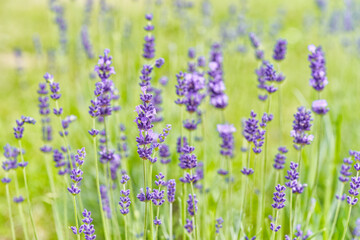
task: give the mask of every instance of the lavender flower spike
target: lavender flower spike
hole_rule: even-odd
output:
[[[324,89],[324,88],[328,83],[327,77],[326,76],[325,57],[321,47],[317,47],[313,45],[309,45],[307,49],[311,52],[310,53],[308,57],[308,61],[310,62],[311,74],[312,78],[310,80],[310,84],[315,90],[320,91]]]
[[[284,39],[279,39],[276,44],[274,48],[274,52],[273,57],[274,60],[279,61],[283,60],[285,58],[286,52],[287,41]]]
[[[317,100],[313,101],[312,106],[312,110],[317,114],[321,115],[325,115],[329,110],[328,105],[326,100],[320,99],[322,100]]]

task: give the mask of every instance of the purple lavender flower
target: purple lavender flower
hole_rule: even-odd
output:
[[[13,202],[17,203],[21,203],[25,200],[24,199],[21,195],[18,197],[15,196],[13,199]]]
[[[255,171],[251,168],[247,168],[245,167],[241,170],[241,174],[242,172],[243,174],[248,176],[253,174],[254,172]]]
[[[153,196],[152,197],[151,189],[147,187],[146,188],[146,193],[144,193],[143,188],[140,189],[140,193],[137,196],[138,199],[142,202],[146,202],[151,200]]]
[[[168,145],[164,144],[161,144],[159,148],[160,163],[161,162],[163,164],[167,164],[171,162],[170,153]]]
[[[148,20],[148,24],[143,28],[148,32],[148,36],[147,34],[144,39],[145,41],[143,49],[143,56],[144,58],[149,60],[154,58],[155,54],[155,38],[151,33],[154,29],[154,27],[151,22],[153,18],[152,15],[153,14],[146,14],[145,18]]]
[[[302,230],[301,231],[301,226],[299,223],[296,227],[296,230],[295,235],[298,239],[302,238],[300,239],[305,240],[309,238],[312,234],[311,230],[308,230],[307,234],[304,234]]]
[[[92,46],[91,44],[87,25],[84,25],[81,29],[81,39],[84,50],[88,58],[89,59],[95,58],[94,57]]]
[[[14,132],[14,135],[16,139],[22,139],[24,131],[24,124],[33,124],[33,126],[36,122],[33,118],[29,117],[21,116],[21,119],[16,121],[17,126],[13,128]]]
[[[195,193],[194,195],[193,195],[189,194],[189,197],[187,201],[188,207],[187,209],[190,216],[194,216],[196,213],[198,208],[197,207],[198,199],[197,201]]]
[[[185,170],[189,170],[195,168],[197,165],[197,158],[195,154],[192,154],[192,153],[195,149],[194,147],[190,146],[187,145],[182,148],[182,154],[179,159],[180,160],[179,167]]]
[[[326,75],[325,58],[324,53],[322,50],[321,46],[317,47],[313,45],[309,45],[308,49],[310,53],[308,57],[308,61],[310,62],[310,66],[312,74],[311,73],[312,78],[310,80],[310,84],[316,91],[320,91],[324,89],[324,88],[328,83],[328,81]]]
[[[209,68],[208,74],[209,76],[209,81],[208,86],[210,98],[210,104],[219,109],[224,109],[228,104],[228,96],[224,93],[225,89],[225,86],[223,78],[223,58],[220,44],[216,43],[212,45],[212,48],[210,53]]]
[[[171,204],[172,203],[176,200],[175,199],[176,183],[174,179],[170,179],[167,183],[167,192],[168,200]]]
[[[60,5],[56,5],[53,3],[52,2],[50,8],[55,14],[55,23],[57,24],[59,32],[59,41],[63,51],[64,52],[68,51],[67,50],[67,35],[66,37],[67,31],[67,24],[65,20],[64,13],[64,7]]]
[[[286,187],[279,184],[275,187],[275,190],[277,190],[273,193],[274,197],[273,196],[274,203],[272,205],[273,208],[276,209],[281,209],[285,207],[285,204],[284,204],[286,200],[285,197],[285,192]]]
[[[76,168],[74,168],[71,170],[70,177],[73,183],[70,187],[67,188],[69,192],[73,195],[75,195],[79,194],[81,190],[80,191],[79,185],[83,178],[82,176],[83,172],[80,168],[83,165],[85,156],[86,156],[85,148],[83,147],[82,149],[78,149],[77,152],[78,153],[74,156]]]
[[[185,223],[184,227],[187,231],[190,235],[191,234],[193,230],[194,227],[193,224],[192,220],[188,219],[186,219],[186,225]]]
[[[317,114],[321,115],[325,115],[329,110],[329,108],[327,106],[327,101],[325,100],[314,100],[312,104],[312,108],[313,112],[315,112]]]
[[[281,73],[276,72],[272,64],[271,64],[267,61],[263,61],[262,64],[255,72],[257,74],[259,85],[258,83],[258,88],[266,91],[266,95],[259,95],[259,99],[264,101],[267,98],[267,94],[271,94],[272,93],[276,92],[279,88],[275,87],[273,83],[280,83],[284,81],[285,80],[285,76]]]
[[[302,147],[309,144],[313,141],[313,135],[309,135],[305,132],[310,131],[312,124],[310,122],[314,120],[311,117],[311,111],[307,111],[304,107],[300,107],[299,106],[298,111],[295,115],[294,113],[293,129],[291,132],[291,136],[295,138],[294,139],[293,141],[295,145],[293,146],[297,146],[299,145]]]
[[[103,210],[106,214],[107,218],[111,219],[111,211],[108,195],[107,191],[107,187],[104,185],[100,185],[100,192],[101,198],[103,209]]]
[[[82,212],[83,217],[82,221],[83,223],[78,229],[74,226],[72,226],[70,227],[72,231],[75,235],[79,234],[84,233],[85,237],[86,240],[92,240],[96,239],[95,230],[94,226],[95,225],[91,224],[93,220],[91,217],[91,212],[84,209],[83,214]]]
[[[285,148],[287,147],[279,147],[278,149],[279,153],[278,154],[277,153],[275,157],[273,166],[276,170],[280,170],[284,168],[286,158],[285,153],[286,153],[289,151]]]
[[[11,179],[6,177],[5,177],[1,179],[1,182],[5,184],[7,184],[11,182]]]
[[[154,205],[158,207],[162,205],[165,201],[164,199],[164,195],[165,191],[163,190],[154,189],[152,193],[152,199],[151,199]]]
[[[299,177],[299,173],[297,172],[298,164],[293,162],[290,163],[290,169],[292,170],[288,170],[287,173],[288,175],[284,177],[289,181],[284,184],[287,186],[287,187],[292,189],[293,188],[297,185],[297,180]]]
[[[287,41],[284,39],[279,39],[276,44],[274,48],[274,52],[273,57],[274,60],[280,61],[284,59],[286,54]]]
[[[253,47],[256,49],[259,48],[260,44],[260,42],[255,34],[256,33],[250,33],[249,36],[249,38]]]
[[[343,165],[342,163],[340,173],[339,180],[344,183],[349,181],[349,177],[350,177],[352,173],[350,172],[351,166],[353,162],[351,159],[352,158],[344,158],[343,161]]]
[[[161,225],[162,224],[161,219],[158,219],[156,215],[154,220],[154,222],[153,220],[154,225]]]
[[[358,190],[360,187],[360,177],[352,177],[351,179],[350,186],[350,190],[347,192],[351,195],[347,196],[347,203],[350,205],[355,205],[357,203],[358,199],[357,197],[359,193]]]
[[[129,196],[130,194],[130,189],[125,190],[125,185],[130,178],[128,175],[124,174],[123,176],[122,174],[121,184],[123,184],[123,190],[120,191],[120,199],[119,204],[121,208],[120,210],[121,214],[125,215],[129,213],[129,208],[131,204],[131,201]]]
[[[156,174],[156,179],[158,180],[155,180],[155,185],[159,187],[159,188],[166,185],[166,182],[164,180],[165,176],[160,172],[157,176]]]
[[[217,235],[220,231],[220,230],[223,226],[222,225],[224,221],[223,218],[219,217],[221,218],[217,218],[216,221],[215,226]]]
[[[234,138],[233,134],[236,130],[234,126],[231,124],[218,124],[217,127],[219,134],[222,139],[221,149],[220,154],[224,156],[233,157],[234,143]]]

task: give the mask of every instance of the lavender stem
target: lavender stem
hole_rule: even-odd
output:
[[[30,200],[30,198],[27,181],[26,169],[27,168],[23,167],[23,175],[25,187],[27,203],[28,203],[29,213],[33,229],[35,237],[36,240],[38,240],[37,230],[36,232],[36,230],[34,221],[32,212],[32,208]],[[20,139],[18,140],[20,153],[22,163],[24,163],[24,159],[22,149],[21,141]]]
[[[104,230],[105,240],[109,239],[106,223],[105,225],[105,219],[102,204],[100,189],[99,174],[98,160],[97,155],[97,151],[96,136],[93,136],[93,146],[95,163],[96,171],[96,181],[98,197],[99,204],[101,216],[103,228]],[[93,118],[93,129],[95,129],[95,118]]]
[[[6,193],[8,206],[10,222],[12,235],[12,239],[15,240],[16,240],[15,230],[14,225],[14,223],[12,215],[11,202],[9,190],[9,184],[6,184]],[[7,178],[7,173],[6,176]]]
[[[345,184],[342,184],[341,189],[339,196],[339,197],[336,209],[335,216],[334,216],[332,225],[329,237],[329,239],[332,239],[332,236],[334,232],[337,221],[338,216],[340,208],[341,201],[341,197],[343,194]]]
[[[20,203],[21,204],[16,204],[18,205],[18,209],[19,211],[22,224],[25,238],[27,240],[29,240],[28,232],[27,227],[27,223],[26,223],[23,211],[22,204]],[[20,194],[19,189],[19,185],[18,180],[17,173],[15,170],[15,183],[16,195],[19,196]]]

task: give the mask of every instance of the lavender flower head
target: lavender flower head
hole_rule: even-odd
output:
[[[274,48],[273,60],[280,61],[284,59],[286,54],[287,41],[284,39],[279,39],[276,44]]]
[[[171,204],[172,203],[176,200],[175,199],[176,183],[174,179],[170,179],[167,183],[167,192],[168,200]]]
[[[317,114],[321,115],[325,115],[329,110],[328,105],[326,100],[320,99],[322,100],[317,100],[313,101],[312,106],[312,110]]]
[[[275,190],[277,190],[273,193],[274,197],[273,196],[274,203],[272,205],[273,208],[276,209],[281,209],[285,207],[285,204],[284,204],[286,200],[285,197],[285,192],[286,187],[279,184],[275,187]]]
[[[317,47],[313,45],[309,45],[307,49],[311,52],[310,53],[308,57],[308,61],[310,62],[311,74],[312,78],[310,80],[310,84],[316,91],[320,91],[324,89],[324,88],[328,83],[328,81],[326,75],[326,71],[325,62],[326,64],[324,53],[322,50],[321,46]]]
[[[190,235],[191,234],[194,228],[193,223],[193,221],[189,219],[186,219],[186,225],[185,223],[184,227],[187,231]]]
[[[151,22],[153,18],[152,14],[146,14],[146,16],[145,17],[148,22],[148,24],[143,28],[148,32],[148,36],[147,34],[144,39],[145,41],[143,49],[143,56],[144,58],[149,60],[154,58],[155,56],[155,38],[151,33],[154,29],[154,27]]]
[[[217,235],[220,231],[220,229],[224,226],[222,225],[224,221],[223,218],[219,217],[221,218],[217,218],[216,221],[215,226]]]
[[[286,147],[279,147],[278,149],[279,153],[277,154],[276,155],[274,161],[273,167],[277,170],[280,170],[284,168],[286,157],[285,155],[288,151]]]
[[[75,235],[79,234],[84,233],[85,237],[86,240],[92,240],[96,239],[95,230],[94,226],[95,225],[91,224],[93,220],[91,217],[91,212],[84,209],[83,214],[82,212],[83,217],[82,221],[83,223],[78,229],[74,226],[72,226],[70,227],[72,231]]]
[[[120,199],[119,203],[120,207],[120,213],[124,215],[128,214],[129,212],[129,208],[131,204],[131,201],[129,196],[130,194],[130,189],[125,190],[125,185],[128,181],[130,178],[128,175],[124,174],[123,176],[122,174],[122,178],[120,181],[122,185],[123,183],[123,188],[120,192]]]
[[[16,124],[17,126],[13,128],[14,132],[14,134],[15,138],[19,140],[22,139],[24,131],[24,124],[33,124],[33,126],[36,122],[33,118],[24,116],[23,117],[22,115],[20,120],[16,120]]]
[[[83,172],[80,168],[83,165],[85,156],[86,156],[85,148],[83,148],[78,150],[77,149],[77,154],[74,156],[76,167],[71,170],[70,179],[72,180],[73,184],[69,187],[67,188],[69,192],[70,193],[75,196],[75,195],[79,194],[81,190],[80,191],[79,185],[83,178],[82,176]]]
[[[313,140],[314,136],[313,135],[309,135],[305,132],[310,131],[312,125],[311,122],[313,120],[311,116],[311,111],[305,109],[305,107],[300,107],[299,106],[298,111],[295,115],[294,113],[293,130],[291,131],[291,135],[294,139],[293,141],[297,149],[299,144],[301,148],[302,146],[309,145]]]
[[[219,134],[222,139],[221,149],[220,154],[224,156],[233,157],[234,143],[234,138],[233,134],[236,130],[236,128],[231,124],[218,124],[217,127]]]
[[[208,74],[209,76],[209,81],[208,86],[210,98],[210,104],[216,108],[223,109],[228,105],[228,96],[224,93],[225,89],[224,79],[223,72],[223,58],[220,44],[216,43],[212,45],[212,48],[210,53],[209,68]]]

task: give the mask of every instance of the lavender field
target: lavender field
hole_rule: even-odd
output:
[[[360,187],[360,60],[360,2],[353,0],[334,1],[326,0],[287,1],[245,0],[27,0],[2,0],[0,4],[0,143],[1,147],[0,194],[0,239],[88,239],[167,239],[171,240],[244,239],[298,240],[313,239],[360,239],[360,211],[358,202]]]

